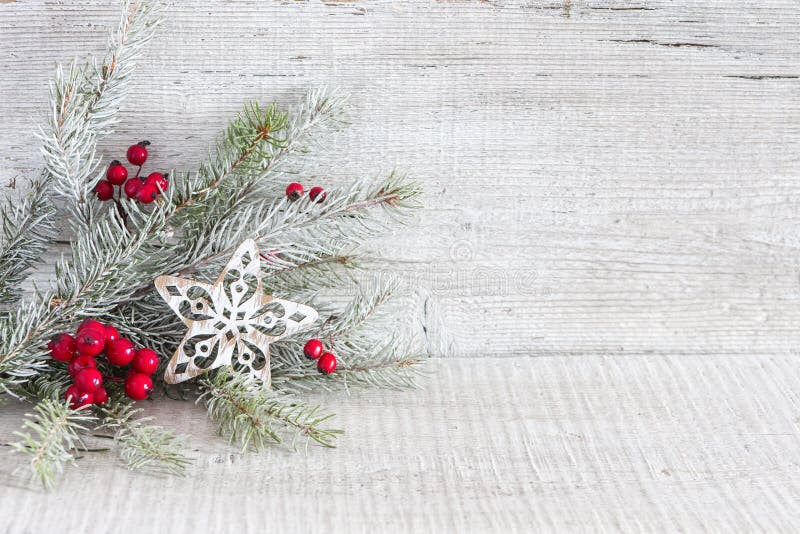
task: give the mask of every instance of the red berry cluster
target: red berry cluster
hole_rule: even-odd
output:
[[[286,189],[286,195],[289,200],[293,202],[301,198],[304,193],[303,185],[297,182],[291,182]],[[317,203],[321,203],[327,198],[327,194],[321,186],[313,186],[309,192],[309,196],[312,201]]]
[[[108,392],[103,386],[103,376],[97,367],[96,357],[104,352],[109,364],[116,366],[132,365],[124,381],[126,395],[133,400],[144,400],[152,390],[153,386],[151,376],[158,368],[159,358],[153,350],[146,348],[136,349],[132,341],[122,337],[114,326],[90,319],[83,322],[79,327],[75,337],[65,333],[55,335],[48,345],[52,358],[62,362],[68,362],[68,372],[75,382],[66,389],[65,397],[71,401],[71,407],[76,408],[93,403],[99,405],[108,401]]]
[[[139,167],[135,177],[128,179],[128,169],[117,160],[112,161],[108,169],[105,180],[101,180],[95,187],[95,191],[99,200],[104,201],[114,199],[114,186],[120,186],[128,198],[132,198],[143,204],[148,204],[154,201],[158,195],[168,188],[168,174],[164,173],[154,172],[144,178],[139,177],[142,165],[146,162],[148,155],[147,147],[150,143],[146,140],[131,146],[127,150],[127,159],[133,165]]]
[[[323,344],[319,339],[311,339],[304,345],[304,354],[309,358],[313,360],[317,360],[317,367],[319,371],[325,374],[330,374],[335,371],[337,364],[336,356],[330,352],[325,352]]]

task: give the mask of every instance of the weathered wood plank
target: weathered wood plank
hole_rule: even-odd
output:
[[[100,532],[156,529],[171,532],[274,530],[278,532],[471,531],[794,531],[800,528],[798,426],[800,370],[793,356],[698,356],[681,358],[639,355],[632,357],[453,359],[432,364],[436,372],[426,381],[423,392],[354,391],[351,396],[329,396],[324,400],[339,413],[336,422],[348,430],[335,451],[311,446],[306,454],[273,449],[264,454],[241,454],[215,435],[201,408],[175,401],[143,403],[163,424],[189,434],[197,461],[186,479],[160,478],[125,471],[109,453],[88,453],[66,475],[57,491],[49,495],[28,487],[23,472],[13,473],[22,460],[14,456],[0,461],[0,532]],[[10,406],[0,419],[0,441],[8,440],[24,408]]]
[[[126,109],[118,133],[103,146],[108,157],[120,155],[125,144],[146,136],[155,143],[154,162],[162,166],[193,167],[228,117],[247,99],[296,100],[306,88],[331,84],[352,95],[352,128],[336,139],[311,181],[326,185],[346,177],[399,167],[411,170],[428,187],[428,206],[417,229],[385,244],[411,285],[429,286],[454,340],[452,354],[464,356],[625,353],[790,354],[800,344],[798,295],[798,225],[800,122],[800,7],[792,0],[772,0],[752,3],[667,1],[475,2],[203,2],[192,0],[173,4],[165,31],[140,74],[138,91]],[[54,3],[37,0],[0,6],[0,147],[0,184],[34,173],[39,164],[31,118],[41,116],[52,63],[102,47],[104,28],[115,21],[115,2],[106,0]],[[476,319],[493,325],[475,332]]]

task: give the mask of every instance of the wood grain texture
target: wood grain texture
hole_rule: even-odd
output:
[[[177,401],[144,403],[152,415],[190,435],[196,461],[187,478],[160,478],[126,471],[110,453],[87,453],[63,478],[57,491],[48,495],[27,485],[25,472],[14,473],[23,460],[15,456],[0,463],[0,532],[231,532],[527,532],[550,531],[796,531],[800,526],[800,456],[798,426],[800,371],[793,356],[696,356],[677,359],[654,354],[625,358],[607,356],[438,360],[423,392],[356,391],[350,396],[325,398],[338,412],[336,423],[347,429],[337,450],[310,447],[307,454],[271,449],[264,454],[242,454],[215,435],[201,408]],[[8,439],[19,418],[0,417],[0,441]],[[13,405],[4,411],[19,417],[24,409]],[[91,515],[86,513],[87,491],[91,489]]]
[[[140,71],[136,93],[125,110],[119,131],[103,148],[108,157],[119,156],[130,141],[146,137],[155,143],[154,163],[163,166],[196,166],[214,135],[246,99],[295,102],[306,89],[329,84],[351,95],[351,128],[332,142],[332,153],[306,181],[324,185],[397,166],[412,171],[428,188],[428,206],[417,229],[387,242],[385,249],[410,286],[428,288],[454,341],[448,355],[467,356],[630,354],[790,354],[800,344],[797,239],[800,149],[800,6],[793,0],[755,2],[646,0],[639,1],[343,2],[175,1],[162,35]],[[117,8],[112,0],[85,0],[67,3],[33,0],[0,6],[0,147],[0,184],[35,173],[40,163],[31,120],[42,115],[52,63],[102,48],[105,28],[114,23]],[[493,327],[474,331],[476,316]]]

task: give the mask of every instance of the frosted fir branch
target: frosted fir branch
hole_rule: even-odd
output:
[[[93,60],[91,64],[91,74],[87,80],[90,90],[88,117],[91,127],[101,135],[108,135],[116,121],[116,115],[128,93],[137,65],[149,43],[155,35],[158,27],[163,21],[163,12],[165,4],[157,0],[125,0],[122,4],[118,27],[109,34],[106,54],[101,65]]]
[[[197,233],[181,234],[179,239],[163,244],[158,251],[162,262],[162,273],[180,276],[206,274],[215,276],[238,245],[245,239],[254,238],[262,251],[270,252],[278,258],[283,255],[292,256],[295,261],[313,261],[319,257],[335,255],[345,248],[362,245],[367,239],[388,231],[405,222],[410,211],[419,206],[421,190],[417,184],[393,172],[389,177],[375,180],[360,180],[347,187],[331,191],[324,204],[316,204],[306,199],[291,203],[282,195],[280,200],[266,200],[247,207],[212,225],[212,219],[201,218],[203,236]],[[141,299],[154,291],[150,282],[144,284],[132,295],[130,302]],[[173,203],[168,199],[163,205],[168,218]]]
[[[309,92],[304,102],[292,113],[281,112],[275,105],[264,107],[250,103],[231,123],[223,134],[215,149],[194,177],[186,176],[178,182],[176,192],[169,197],[168,202],[173,205],[170,223],[180,230],[184,249],[173,267],[176,271],[185,268],[193,259],[208,254],[203,248],[207,243],[214,243],[216,229],[227,224],[229,219],[249,205],[278,197],[283,198],[284,183],[269,179],[295,154],[307,151],[325,130],[330,130],[341,124],[343,100],[324,90]]]
[[[58,320],[58,315],[50,306],[48,297],[40,293],[34,301],[23,303],[0,320],[0,393],[15,396],[24,396],[26,392],[19,389],[47,368],[46,353],[46,345],[49,334],[48,326]]]
[[[283,141],[280,137],[287,123],[287,114],[279,110],[275,104],[263,107],[256,103],[252,103],[245,106],[243,111],[232,121],[224,132],[213,151],[194,176],[185,178],[178,185],[177,193],[170,199],[174,204],[172,216],[174,224],[185,233],[191,233],[195,227],[185,225],[195,221],[198,214],[208,215],[207,211],[217,203],[221,202],[220,193],[227,181],[232,181],[237,176],[257,177],[263,169],[268,166],[276,147],[280,147]]]
[[[334,415],[321,413],[320,406],[311,406],[296,400],[293,396],[270,390],[248,376],[234,373],[224,368],[200,379],[201,395],[197,402],[206,404],[209,416],[219,424],[219,433],[228,435],[231,442],[239,442],[244,450],[251,448],[261,450],[271,442],[281,443],[286,434],[292,435],[292,446],[296,446],[298,440],[312,441],[327,447],[333,447],[335,438],[343,431],[322,427]]]
[[[198,233],[202,235],[204,228],[223,218],[239,205],[251,199],[265,196],[271,184],[274,192],[277,183],[266,179],[272,174],[277,173],[293,154],[306,151],[320,139],[320,133],[342,124],[341,117],[343,100],[323,89],[309,92],[304,102],[290,113],[280,111],[274,104],[264,107],[256,103],[246,104],[244,109],[229,125],[206,160],[195,175],[184,178],[174,200],[173,224],[187,235]],[[285,184],[278,184],[281,191]]]
[[[158,228],[164,225],[163,213],[158,207],[148,214],[140,213],[134,203],[128,203],[129,215],[142,221],[143,233],[130,234],[116,211],[109,211],[82,234],[73,244],[71,257],[60,261],[56,268],[57,279],[56,290],[36,294],[30,303],[26,303],[0,323],[0,370],[5,371],[0,377],[0,388],[10,393],[20,380],[34,375],[45,366],[46,343],[53,334],[64,330],[80,318],[100,315],[114,308],[120,300],[127,299],[139,287],[142,276],[150,279],[161,272],[158,257],[152,253],[151,240],[159,235]]]
[[[284,197],[279,200],[267,200],[248,206],[207,228],[202,239],[182,239],[176,246],[185,250],[177,256],[183,258],[184,265],[174,270],[179,276],[198,271],[218,269],[241,241],[248,238],[254,238],[261,249],[287,253],[293,250],[321,250],[329,254],[341,247],[362,245],[367,239],[388,231],[403,221],[410,210],[418,206],[419,186],[402,176],[393,173],[388,177],[377,180],[359,180],[347,187],[331,191],[324,204],[316,204],[307,199],[290,202]]]
[[[64,198],[78,229],[90,226],[96,215],[96,205],[91,201],[93,187],[102,173],[99,169],[101,159],[97,154],[97,141],[99,136],[109,133],[115,121],[115,116],[127,94],[136,62],[161,20],[159,13],[163,4],[154,0],[126,0],[122,6],[122,16],[117,30],[111,34],[105,59],[99,67],[95,61],[79,65],[76,61],[66,68],[59,65],[50,88],[50,112],[47,123],[37,135],[41,139],[46,179],[56,193]]]
[[[13,450],[29,456],[32,477],[37,480],[47,489],[52,488],[58,475],[62,473],[66,465],[74,462],[74,450],[78,447],[84,447],[79,434],[88,431],[87,425],[95,423],[96,419],[88,409],[72,410],[67,403],[45,398],[34,407],[34,413],[25,414],[27,419],[23,425],[23,431],[13,433],[21,440],[12,444]]]
[[[286,171],[287,165],[299,156],[303,156],[312,151],[324,148],[323,142],[327,140],[327,133],[339,130],[346,125],[344,118],[344,106],[347,98],[338,95],[326,88],[321,88],[307,92],[304,100],[287,113],[285,125],[281,133],[281,142],[268,145],[268,152],[252,173],[240,175],[221,184],[221,196],[226,202],[217,207],[215,211],[223,216],[255,197],[282,197],[285,193],[285,180],[270,179],[278,174]]]
[[[12,304],[18,301],[21,293],[19,286],[26,277],[30,268],[41,261],[41,257],[56,234],[52,219],[55,209],[41,180],[35,180],[30,183],[29,192],[21,201],[6,200],[0,208],[0,222],[2,226],[2,242],[0,242],[0,304]]]
[[[22,397],[31,402],[35,402],[39,399],[48,398],[60,398],[66,390],[75,380],[68,373],[66,363],[58,363],[51,361],[46,365],[44,361],[42,367],[36,369],[36,374],[26,379],[15,377],[19,382],[12,392],[17,396]]]
[[[395,279],[375,277],[370,281],[361,283],[357,294],[342,311],[329,312],[317,329],[306,332],[299,336],[290,336],[271,346],[271,362],[274,388],[292,391],[322,389],[326,390],[347,389],[352,385],[367,385],[395,389],[416,387],[425,358],[417,340],[403,323],[385,307],[398,287]],[[314,364],[303,355],[303,345],[310,336],[322,339],[332,352],[336,353],[339,364],[335,373],[328,376],[318,374]]]
[[[148,0],[123,2],[123,13],[118,29],[111,36],[105,63],[99,67],[94,63],[79,66],[74,62],[67,70],[59,65],[51,89],[51,111],[47,125],[40,130],[45,166],[42,183],[65,198],[80,230],[80,237],[73,247],[72,263],[62,261],[57,270],[58,288],[55,292],[37,293],[32,301],[0,321],[0,390],[11,393],[21,380],[42,370],[43,347],[50,335],[79,316],[90,315],[104,311],[114,299],[125,295],[133,277],[151,274],[154,257],[142,246],[148,242],[148,236],[131,236],[120,219],[110,212],[100,215],[95,212],[95,203],[89,200],[99,160],[96,155],[97,135],[108,132],[127,89],[135,63],[159,22],[160,2]],[[124,205],[132,219],[154,239],[163,225],[163,210],[157,208],[150,214],[143,213],[135,203],[128,202]]]
[[[398,390],[418,387],[418,380],[423,374],[425,357],[416,353],[400,354],[395,350],[385,351],[379,350],[374,354],[361,354],[358,358],[345,360],[336,352],[339,363],[335,372],[330,375],[321,374],[316,368],[315,362],[310,362],[306,359],[292,359],[284,357],[272,364],[272,386],[278,391],[297,393],[322,390],[327,391],[348,390],[354,386],[373,387]]]
[[[293,258],[286,254],[280,255],[280,264],[274,258],[278,255],[271,249],[262,263],[262,284],[265,292],[281,297],[306,301],[313,298],[321,289],[330,288],[352,283],[350,272],[360,270],[359,258],[356,252],[347,253],[321,254],[305,254],[300,258]]]
[[[197,257],[218,245],[206,231],[239,197],[250,197],[256,182],[260,181],[295,151],[306,149],[311,134],[336,122],[340,111],[338,100],[322,92],[312,92],[298,111],[299,119],[295,117],[290,119],[274,105],[263,107],[252,103],[229,125],[206,162],[194,176],[174,172],[170,189],[165,192],[161,201],[167,222],[180,236],[180,242],[163,243],[159,250],[164,273],[180,272]],[[148,284],[141,287],[134,299],[142,297],[153,289]],[[237,184],[236,194],[230,194],[231,184]],[[134,221],[133,226],[141,231]]]
[[[101,410],[105,416],[102,426],[114,432],[115,446],[121,459],[126,462],[129,469],[140,470],[165,471],[177,476],[184,476],[187,468],[193,461],[185,455],[186,446],[183,439],[176,436],[161,427],[148,424],[153,419],[149,417],[136,418],[142,409],[135,409],[131,403],[118,402]]]
[[[320,329],[319,336],[342,339],[346,337],[348,333],[352,333],[362,327],[368,321],[382,318],[379,314],[383,307],[392,297],[398,289],[399,283],[395,278],[375,276],[371,280],[359,286],[359,291],[349,304],[342,314],[331,318]]]

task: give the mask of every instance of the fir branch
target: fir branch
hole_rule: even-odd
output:
[[[95,203],[91,201],[93,188],[98,178],[101,159],[96,153],[98,136],[110,133],[117,112],[127,94],[136,62],[160,21],[159,12],[162,4],[155,0],[124,0],[122,8],[122,15],[118,29],[109,38],[108,50],[102,67],[92,62],[80,65],[75,61],[65,70],[60,64],[50,90],[51,111],[47,125],[39,131],[45,165],[45,175],[54,192],[66,200],[78,229],[88,227],[96,216]]]
[[[145,469],[155,471],[165,471],[178,476],[184,476],[186,469],[193,461],[184,454],[185,448],[184,440],[175,436],[161,427],[148,424],[153,418],[134,418],[142,409],[134,409],[132,403],[118,402],[102,409],[105,416],[103,426],[114,431],[114,440],[120,457],[131,470]]]
[[[359,180],[347,187],[331,191],[323,205],[316,204],[307,199],[289,203],[284,197],[279,200],[266,199],[230,214],[226,218],[206,227],[202,238],[189,239],[185,238],[175,245],[177,257],[182,257],[183,265],[174,271],[180,276],[204,269],[217,270],[240,242],[247,238],[254,238],[261,249],[287,251],[309,249],[331,253],[330,247],[355,246],[363,244],[367,239],[387,231],[400,222],[409,210],[418,206],[417,198],[421,192],[416,184],[393,172],[388,178],[377,180]]]
[[[194,221],[198,214],[207,215],[206,211],[217,202],[226,182],[237,176],[257,177],[268,166],[276,148],[282,146],[281,133],[287,123],[287,115],[273,104],[263,108],[256,103],[251,103],[233,120],[223,134],[215,149],[193,178],[183,181],[183,188],[171,199],[175,204],[172,215],[173,224],[190,233],[194,227],[185,225]],[[208,199],[216,202],[207,203]]]
[[[342,311],[332,310],[315,331],[305,333],[301,336],[290,336],[270,346],[273,385],[277,390],[296,391],[348,389],[351,385],[366,385],[394,389],[415,387],[425,359],[416,337],[409,331],[411,324],[405,324],[389,311],[386,306],[398,288],[398,282],[391,278],[375,277],[357,284],[358,292]],[[328,376],[320,375],[303,355],[303,344],[310,335],[324,340],[339,362],[335,373]]]
[[[42,255],[56,234],[52,219],[55,209],[46,192],[42,180],[33,180],[30,185],[30,191],[22,201],[6,200],[0,208],[0,221],[2,225],[2,243],[0,243],[0,304],[12,304],[20,298],[19,284],[26,278],[28,270],[40,261]]]
[[[206,161],[194,176],[182,180],[183,187],[174,197],[173,224],[183,230],[186,235],[202,234],[205,228],[224,218],[235,208],[249,199],[263,197],[271,184],[273,194],[276,190],[275,183],[265,179],[279,171],[292,154],[306,152],[313,142],[319,142],[319,136],[312,135],[343,123],[341,119],[343,100],[332,95],[325,89],[309,92],[304,102],[291,113],[281,112],[274,104],[263,108],[256,103],[247,104],[242,112],[230,123]]]
[[[181,238],[179,242],[164,243],[158,251],[162,259],[162,273],[184,275],[199,268],[204,259],[218,259],[233,246],[229,240],[220,245],[215,229],[218,224],[224,224],[227,214],[248,198],[260,199],[264,197],[266,184],[273,183],[265,178],[278,171],[294,153],[307,151],[317,137],[313,135],[342,124],[341,116],[343,100],[333,96],[325,90],[309,92],[304,102],[289,116],[273,105],[264,107],[252,103],[229,125],[209,157],[194,176],[173,173],[174,178],[163,199],[166,223],[180,232]],[[130,299],[120,305],[136,301],[152,293],[152,285],[147,283],[140,286]],[[217,253],[219,248],[225,248],[221,255]]]
[[[290,395],[273,391],[244,375],[235,373],[226,369],[221,369],[214,373],[203,377],[199,382],[202,393],[197,402],[204,402],[208,410],[209,416],[218,423],[220,434],[229,434],[231,442],[237,441],[241,443],[243,450],[252,447],[257,450],[262,450],[269,442],[282,443],[282,434],[291,433],[294,437],[293,442],[298,439],[312,440],[321,445],[328,447],[334,447],[334,441],[341,430],[325,428],[320,426],[333,416],[333,414],[321,414],[319,406],[310,406],[297,400]]]
[[[323,375],[307,362],[300,362],[296,365],[284,357],[272,365],[272,383],[275,390],[296,393],[323,390],[327,391],[348,390],[353,386],[365,386],[399,390],[418,387],[418,379],[423,373],[424,357],[413,354],[408,355],[395,355],[384,357],[373,355],[362,355],[361,361],[343,361],[332,375]]]
[[[91,67],[92,76],[88,80],[90,91],[88,111],[88,118],[93,129],[102,134],[108,134],[116,121],[116,114],[129,91],[130,81],[135,73],[137,63],[141,58],[149,41],[153,38],[159,25],[163,22],[162,13],[165,5],[157,0],[123,0],[120,19],[116,30],[110,33],[105,57],[100,67],[93,61]]]
[[[274,249],[262,255],[262,283],[264,291],[270,294],[292,299],[309,300],[322,289],[334,287],[351,282],[349,271],[356,271],[361,268],[356,252],[349,252],[337,251],[333,253],[316,254],[312,252],[296,254],[298,248],[294,247],[282,254],[278,254]]]
[[[161,271],[158,258],[151,253],[151,240],[164,223],[163,211],[158,207],[148,214],[144,214],[132,201],[125,206],[132,218],[142,221],[143,233],[130,235],[116,211],[112,210],[88,229],[73,245],[70,261],[62,260],[57,267],[57,289],[53,292],[37,293],[32,302],[24,304],[0,324],[0,388],[10,393],[20,379],[34,375],[44,367],[45,346],[51,334],[61,331],[81,317],[92,317],[109,311],[121,300],[127,299],[140,285],[140,276],[150,279]]]
[[[344,312],[334,317],[322,326],[319,333],[321,337],[342,338],[362,327],[367,321],[383,318],[379,313],[384,305],[390,300],[400,284],[395,278],[375,276],[369,282],[360,284],[358,292],[348,305]]]
[[[27,419],[23,425],[24,432],[13,433],[22,440],[12,444],[13,450],[28,455],[33,478],[38,480],[48,490],[53,487],[56,477],[63,472],[65,465],[74,462],[73,450],[83,446],[79,433],[87,431],[87,426],[97,420],[88,409],[73,410],[67,404],[49,398],[41,401],[34,407],[34,414],[26,414]]]

